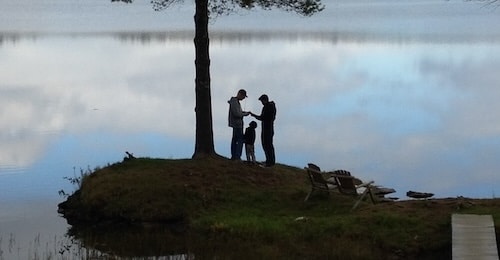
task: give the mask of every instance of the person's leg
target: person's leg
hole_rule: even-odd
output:
[[[235,128],[233,127],[231,143],[231,159],[233,160],[238,158],[237,155],[237,128]]]
[[[263,150],[266,158],[265,163],[266,167],[270,165],[270,156],[271,156],[269,152],[270,152],[269,147],[269,136],[266,130],[267,129],[262,129],[261,141]]]
[[[273,136],[270,137],[270,138],[268,150],[269,156],[269,165],[275,165],[275,151],[273,143]]]
[[[251,146],[250,144],[245,144],[245,150],[247,162],[251,162],[251,148],[250,150]]]
[[[256,162],[255,153],[254,145],[252,143],[250,146],[249,144],[250,156],[251,162],[255,163]]]
[[[234,142],[234,152],[232,155],[232,159],[239,160],[241,160],[242,151],[243,149],[244,137],[243,132],[243,128],[233,128],[233,135],[232,146]]]
[[[269,146],[270,160],[270,164],[273,165],[276,163],[275,156],[275,151],[273,142],[274,134],[274,128],[272,128],[270,129],[269,138]]]
[[[273,143],[273,138],[274,132],[273,134],[273,129],[263,129],[262,136],[262,144],[263,148],[266,158],[266,166],[273,166],[275,163],[275,153]]]

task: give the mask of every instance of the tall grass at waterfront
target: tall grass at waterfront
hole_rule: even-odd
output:
[[[46,239],[39,234],[24,243],[18,240],[15,234],[10,233],[4,236],[0,236],[0,260],[96,260],[98,259],[107,260],[185,260],[194,259],[194,257],[188,254],[184,254],[160,256],[139,256],[133,257],[127,256],[118,256],[110,252],[102,252],[96,249],[84,247],[81,241],[69,236],[55,236]],[[123,248],[126,248],[128,245],[124,243]]]

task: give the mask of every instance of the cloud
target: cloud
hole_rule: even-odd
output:
[[[349,42],[340,43],[311,40],[291,41],[279,38],[265,41],[220,42],[211,45],[212,105],[216,150],[228,156],[231,132],[227,125],[227,100],[241,88],[247,89],[249,98],[241,102],[244,109],[260,113],[261,105],[257,99],[263,92],[276,102],[278,110],[275,140],[278,161],[302,167],[309,162],[317,163],[324,169],[347,169],[356,175],[397,189],[401,197],[409,189],[436,193],[442,196],[466,195],[487,196],[496,190],[478,191],[481,186],[498,180],[495,174],[500,168],[495,159],[500,155],[498,114],[500,91],[495,86],[500,79],[494,71],[498,66],[499,45],[491,42],[472,49],[467,45],[430,45],[423,43],[410,43],[403,45]],[[0,79],[0,137],[5,145],[0,148],[1,164],[27,166],[37,161],[50,146],[67,136],[112,135],[124,136],[150,134],[193,146],[194,135],[194,48],[191,41],[180,40],[152,41],[144,45],[131,41],[119,41],[111,37],[94,37],[77,38],[49,37],[3,45],[0,51],[0,68],[3,72]],[[468,189],[464,183],[464,178],[475,185]],[[176,156],[174,147],[167,147],[172,157]]]

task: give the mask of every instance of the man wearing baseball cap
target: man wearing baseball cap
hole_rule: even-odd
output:
[[[235,97],[231,97],[229,101],[228,125],[233,128],[232,138],[231,143],[231,160],[241,160],[244,138],[243,127],[244,129],[243,117],[249,115],[251,112],[246,112],[242,110],[241,106],[240,101],[247,97],[246,90],[240,89]]]

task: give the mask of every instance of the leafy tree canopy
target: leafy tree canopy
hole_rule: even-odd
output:
[[[312,16],[313,14],[323,10],[324,6],[320,0],[211,0],[209,3],[209,15],[212,16],[224,15],[236,12],[239,9],[251,9],[255,7],[259,7],[265,10],[270,10],[274,8],[296,13],[305,16]],[[151,3],[154,10],[158,11],[163,10],[176,3],[182,3],[184,0],[152,0]],[[110,0],[113,2],[119,2],[132,3],[134,0]]]

